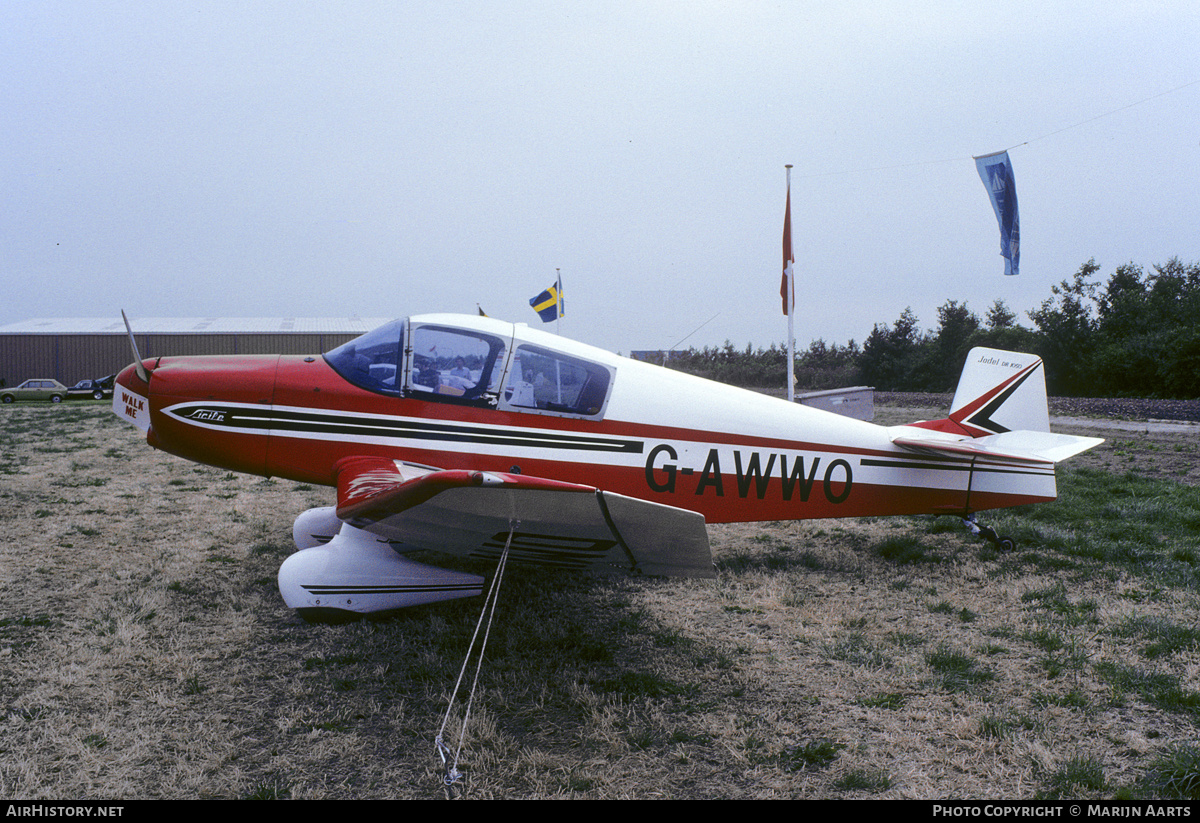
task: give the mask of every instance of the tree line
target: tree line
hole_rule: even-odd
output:
[[[1052,295],[1027,314],[1032,327],[1019,324],[1017,315],[998,299],[981,318],[963,302],[948,300],[938,309],[937,328],[923,331],[910,307],[893,324],[876,324],[861,346],[852,340],[844,346],[817,340],[796,354],[795,371],[799,390],[817,390],[867,384],[883,391],[953,391],[969,349],[978,346],[1036,353],[1044,360],[1048,392],[1056,396],[1200,398],[1200,263],[1185,264],[1174,258],[1147,270],[1133,262],[1121,265],[1104,281],[1094,260],[1087,261],[1073,276],[1052,287]],[[726,340],[725,345],[670,353],[666,366],[731,384],[756,387],[780,386],[787,357],[786,345],[738,349]]]

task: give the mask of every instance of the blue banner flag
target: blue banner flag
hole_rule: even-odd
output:
[[[1017,275],[1019,262],[1019,222],[1017,200],[1012,166],[1006,151],[998,153],[976,157],[977,170],[989,194],[999,225],[1001,237],[1001,255],[1006,258],[1005,275]]]
[[[530,305],[539,315],[544,322],[551,322],[565,315],[565,305],[562,294],[560,279],[556,283],[529,301]]]

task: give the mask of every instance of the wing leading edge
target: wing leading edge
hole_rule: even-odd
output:
[[[697,513],[603,491],[593,487],[516,474],[459,470],[439,470],[372,456],[344,461],[338,468],[338,519],[391,541],[398,551],[425,549],[481,558],[498,558],[513,530],[510,555],[514,560],[571,569],[608,570],[662,576],[714,577],[713,565],[703,516]]]

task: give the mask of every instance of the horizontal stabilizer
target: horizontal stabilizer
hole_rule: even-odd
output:
[[[940,453],[972,457],[983,457],[1005,461],[1033,464],[1054,464],[1099,445],[1104,439],[1034,431],[1015,431],[975,438],[955,436],[913,427],[898,427],[892,430],[892,442],[903,448],[926,453]]]

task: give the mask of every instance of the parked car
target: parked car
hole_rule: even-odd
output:
[[[48,400],[53,403],[61,403],[68,395],[68,389],[56,380],[50,379],[29,379],[15,387],[0,389],[0,401],[6,404],[19,400]]]
[[[105,378],[97,379],[82,380],[67,390],[68,399],[90,398],[100,400],[111,397],[113,393],[113,375]]]

